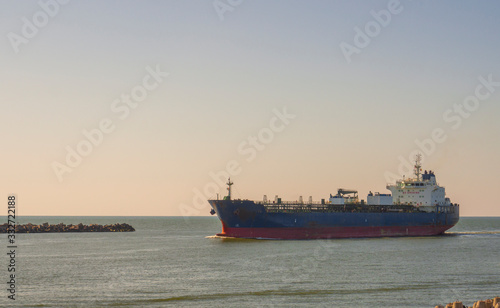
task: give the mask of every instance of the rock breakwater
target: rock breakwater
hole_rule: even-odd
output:
[[[15,233],[39,233],[62,232],[132,232],[136,230],[132,226],[125,223],[121,224],[120,223],[104,225],[95,224],[85,225],[81,223],[74,225],[72,224],[66,225],[63,223],[56,224],[52,224],[44,223],[39,225],[28,223],[29,224],[17,225],[15,227]],[[8,224],[6,223],[0,226],[0,233],[8,233]]]
[[[448,303],[446,306],[440,305],[434,307],[437,308],[500,308],[500,297],[495,297],[495,298],[474,302],[473,306],[466,306],[462,304],[462,302],[457,301],[452,303]]]

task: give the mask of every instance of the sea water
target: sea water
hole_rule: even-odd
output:
[[[9,300],[5,282],[0,306],[49,307],[291,307],[429,307],[459,300],[470,306],[474,301],[500,295],[500,218],[464,218],[444,236],[426,237],[294,241],[266,240],[231,240],[212,237],[222,229],[217,217],[195,217],[186,219],[181,217],[19,217],[18,223],[35,223],[96,224],[129,223],[137,232],[123,233],[69,233],[17,234],[16,277],[16,301]],[[7,236],[3,235],[4,251],[2,277],[7,283]]]

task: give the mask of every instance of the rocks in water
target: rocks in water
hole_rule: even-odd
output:
[[[500,297],[496,297],[492,299],[482,300],[478,301],[473,304],[472,308],[500,308]],[[435,308],[468,308],[461,303],[463,302],[456,302],[447,304],[446,307],[445,307],[441,305],[435,306]]]
[[[125,223],[121,224],[117,223],[116,224],[104,225],[93,224],[89,225],[83,225],[81,222],[77,225],[71,225],[73,224],[66,225],[63,223],[52,225],[45,223],[38,225],[29,223],[22,225],[16,225],[15,230],[16,233],[37,233],[60,232],[132,232],[136,230],[130,225]],[[0,226],[0,233],[7,233],[8,229],[8,224],[6,223]]]
[[[439,305],[435,306],[435,308],[464,308],[463,304],[461,303],[463,302],[455,301],[457,302],[450,303],[445,306]]]

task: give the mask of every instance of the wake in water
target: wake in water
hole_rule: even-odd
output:
[[[211,236],[207,236],[204,238],[211,239],[235,239],[232,237],[228,237],[217,235],[213,235]]]
[[[240,238],[230,237],[218,235],[213,235],[211,236],[207,236],[204,238],[209,239],[219,239],[225,241],[257,241],[262,239],[243,238]]]
[[[476,235],[493,234],[500,234],[500,231],[465,231],[463,232],[445,232],[445,235]]]
[[[452,236],[467,235],[493,235],[500,234],[500,231],[464,231],[460,232],[445,232],[444,235]],[[214,235],[210,236],[206,236],[205,238],[210,239],[218,239],[237,240],[249,240],[247,239],[243,239],[239,238],[229,237],[218,235]]]

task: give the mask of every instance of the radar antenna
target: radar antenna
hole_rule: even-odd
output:
[[[231,200],[231,187],[233,184],[234,183],[230,181],[230,178],[228,178],[228,182],[225,184],[228,185],[227,191],[228,189],[228,194],[227,199],[230,200]]]
[[[420,153],[416,155],[415,160],[415,168],[414,166],[415,171],[414,171],[418,181],[422,180],[420,178],[421,166],[422,168],[421,163],[422,155]]]

